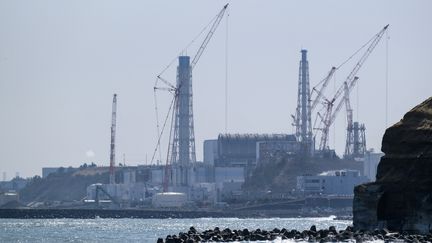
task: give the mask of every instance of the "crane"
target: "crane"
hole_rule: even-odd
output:
[[[344,90],[348,89],[348,96],[349,93],[355,85],[358,79],[356,75],[359,70],[380,41],[381,40],[389,25],[387,25],[377,33],[368,43],[370,43],[364,54],[361,57],[347,77],[340,88],[338,89],[333,98],[325,101],[326,110],[324,116],[320,115],[322,126],[319,130],[323,130],[322,131],[321,139],[319,149],[324,150],[328,149],[328,142],[329,128],[333,123],[344,102],[344,99],[341,100],[336,107],[336,108],[333,112],[333,107],[344,91]]]
[[[327,108],[324,117],[320,115],[322,122],[323,126],[318,130],[322,130],[322,134],[319,148],[320,150],[324,150],[328,149],[328,141],[329,129],[331,125],[332,125],[336,118],[343,105],[343,104],[347,104],[345,103],[347,95],[349,100],[349,94],[356,83],[358,79],[358,77],[354,77],[354,79],[349,86],[347,82],[343,82],[342,88],[343,92],[345,89],[345,94],[344,98],[340,100],[333,112],[334,102],[327,100],[325,104]],[[352,109],[349,108],[351,111],[352,113]]]
[[[115,184],[115,173],[114,169],[115,163],[115,141],[116,127],[116,123],[117,103],[117,94],[114,94],[113,96],[112,109],[112,114],[111,133],[110,153],[110,176],[109,180],[110,184]]]
[[[220,23],[225,13],[228,6],[228,3],[227,3],[218,14],[210,29],[200,47],[192,60],[191,65],[190,64],[192,71],[198,62],[204,51],[207,45],[211,39],[213,35]]]
[[[323,93],[336,70],[336,67],[332,67],[328,74],[319,84],[312,88],[312,92],[311,93],[313,94],[314,90],[317,94],[317,96],[313,99],[311,107],[311,111],[313,111],[316,106],[319,102],[323,96]],[[318,90],[317,88],[320,83],[322,83],[321,88]]]
[[[152,162],[158,149],[160,154],[160,141],[167,123],[170,115],[171,117],[171,129],[169,137],[170,142],[176,134],[174,122],[175,122],[176,108],[178,106],[179,100],[180,89],[182,84],[174,85],[170,82],[162,77],[162,74],[174,63],[173,61],[157,76],[154,89],[155,93],[155,106],[157,125],[158,134],[159,136],[157,145],[153,155]],[[209,25],[205,29],[212,24],[208,32],[195,55],[194,56],[190,64],[190,68],[191,72],[195,67],[205,50],[207,46],[219,25],[228,7],[226,3]],[[167,91],[173,94],[173,98],[168,112],[161,131],[159,123],[156,93],[157,90],[162,90]],[[168,191],[168,184],[171,176],[170,171],[171,171],[170,160],[170,153],[177,153],[171,149],[172,143],[171,145],[171,141],[168,145],[168,149],[164,175],[163,188],[164,192]],[[166,87],[157,87],[158,81],[161,81]],[[196,40],[194,39],[191,43],[192,43]]]
[[[353,111],[351,107],[349,93],[349,88],[347,84],[345,82],[344,85],[344,101],[346,109],[347,121],[347,141],[345,149],[345,155],[348,155],[352,153],[352,151],[350,151],[351,137],[350,131],[352,130],[353,124]]]
[[[316,96],[313,100],[311,97],[312,104],[311,105],[311,113],[315,109],[317,105],[324,96],[324,92],[329,82],[337,69],[336,67],[332,67],[327,76],[322,80],[315,86],[312,89],[310,97],[314,94],[315,91]],[[298,114],[294,115],[291,115],[293,121],[292,125],[296,127],[298,127],[299,121]],[[319,118],[321,116],[319,112],[317,112]],[[321,85],[320,89],[317,88]]]
[[[227,3],[216,16],[215,19],[212,24],[210,29],[191,62],[190,66],[192,71],[196,65],[201,57],[203,53],[211,39],[219,25],[227,9],[229,4]],[[165,71],[172,65],[173,61],[163,70],[162,74],[157,75],[157,80],[159,80],[169,87],[168,89],[166,88],[160,87],[156,87],[157,81],[154,88],[155,89],[165,90],[172,91],[176,89],[176,87],[172,83],[165,79],[161,76],[164,71]],[[195,42],[193,40],[191,43]]]

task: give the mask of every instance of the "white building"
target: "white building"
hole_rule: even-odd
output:
[[[0,194],[0,206],[2,206],[8,203],[13,202],[19,202],[19,194],[16,192],[8,192]]]
[[[203,162],[206,163],[213,165],[214,165],[215,160],[217,159],[218,153],[218,141],[214,139],[215,140],[205,140],[203,146],[204,146],[203,155],[204,155]]]
[[[185,193],[173,192],[165,192],[163,193],[159,193],[155,194],[152,198],[152,205],[155,207],[161,208],[165,208],[184,207],[187,202],[187,197]]]
[[[369,180],[369,181],[373,181],[372,182],[376,180],[377,167],[382,156],[384,156],[384,154],[382,153],[376,153],[369,151],[365,154],[364,160],[364,164],[363,168],[364,174]]]
[[[309,194],[316,194],[339,195],[353,195],[353,191],[354,187],[358,185],[363,183],[368,182],[368,178],[364,176],[361,176],[359,171],[355,170],[338,170],[332,171],[324,172],[318,175],[306,175],[297,177],[297,190]]]

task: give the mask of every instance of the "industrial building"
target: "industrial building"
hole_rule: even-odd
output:
[[[262,150],[261,155],[267,154],[271,153],[270,148],[281,149],[289,153],[294,153],[298,148],[296,137],[294,135],[286,134],[220,134],[217,140],[208,140],[204,141],[204,162],[207,163],[212,164],[216,167],[255,167],[257,164],[257,156],[259,157],[260,153],[260,149]]]
[[[16,192],[3,192],[5,193],[0,193],[0,207],[1,207],[10,203],[19,203],[19,194]]]
[[[368,182],[368,177],[360,175],[360,171],[354,170],[337,170],[335,171],[330,171],[324,172],[318,175],[305,175],[297,177],[297,191],[301,193],[308,194],[315,194],[338,195],[352,195],[354,194],[353,190],[355,186],[363,183]]]
[[[376,153],[372,151],[367,151],[364,157],[363,164],[363,174],[372,182],[376,180],[377,168],[379,163],[382,156],[384,156],[384,153]]]

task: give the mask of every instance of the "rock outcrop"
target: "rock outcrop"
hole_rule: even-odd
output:
[[[412,232],[425,234],[431,232],[432,228],[432,97],[431,97],[405,114],[402,120],[386,130],[382,143],[382,150],[385,154],[381,159],[377,171],[376,182],[356,186],[353,207],[353,221],[355,229],[363,229],[372,230],[376,228],[387,228],[391,230]]]

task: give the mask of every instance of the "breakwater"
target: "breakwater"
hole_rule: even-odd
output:
[[[159,238],[156,243],[196,242],[202,242],[213,241],[217,242],[236,241],[273,241],[277,239],[310,242],[350,242],[354,241],[359,242],[370,241],[374,241],[378,240],[388,242],[432,242],[432,234],[425,235],[409,234],[404,232],[400,233],[396,232],[392,232],[386,229],[367,231],[359,230],[355,231],[353,227],[349,226],[344,230],[337,230],[335,226],[331,226],[327,229],[323,229],[317,230],[316,226],[312,225],[309,230],[298,231],[294,229],[291,230],[274,228],[273,230],[264,230],[260,229],[252,230],[245,229],[239,230],[233,230],[226,228],[222,230],[217,227],[213,229],[203,231],[199,231],[191,226],[188,232],[181,232],[177,235],[168,235],[165,239]]]
[[[125,209],[118,210],[116,209],[0,209],[0,218],[32,219],[31,218],[37,219],[56,218],[74,218],[78,219],[97,218],[157,218],[161,219],[168,218],[216,218],[233,216],[228,213],[216,211],[197,211],[161,210],[147,210]]]

